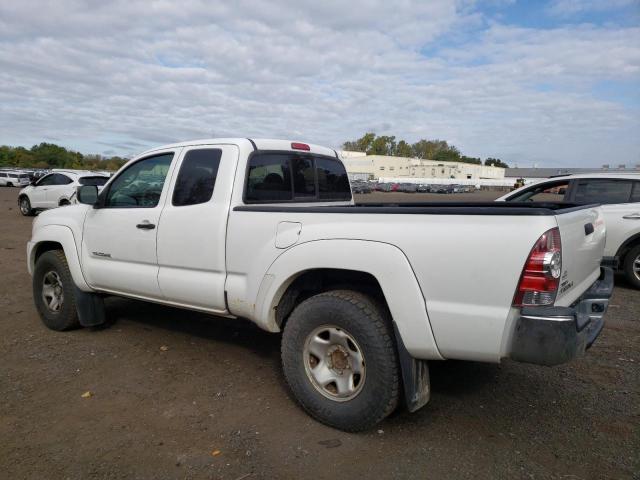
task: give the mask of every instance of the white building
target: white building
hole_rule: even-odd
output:
[[[367,155],[361,152],[354,152],[342,151],[340,156],[348,172],[352,178],[367,178],[371,179],[390,178],[407,178],[473,180],[503,180],[505,176],[505,168],[456,162],[447,162],[414,158],[378,155]]]

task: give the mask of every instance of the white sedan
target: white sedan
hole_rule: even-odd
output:
[[[51,173],[39,179],[37,182],[22,189],[19,194],[18,201],[20,211],[23,215],[28,216],[34,215],[36,211],[59,207],[74,203],[75,195],[77,187],[83,185],[96,185],[99,189],[108,181],[109,176],[105,174],[86,171],[70,170],[53,170]]]

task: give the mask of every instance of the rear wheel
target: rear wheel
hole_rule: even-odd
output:
[[[22,215],[27,216],[31,216],[35,213],[31,206],[29,198],[25,195],[24,195],[19,198],[19,208]]]
[[[623,270],[627,279],[635,288],[640,289],[640,245],[638,245],[631,249],[625,256],[623,266]]]
[[[38,258],[35,265],[32,283],[34,302],[44,324],[52,330],[61,331],[72,329],[80,326],[76,309],[75,288],[63,250],[52,250],[44,253]]]
[[[285,377],[296,399],[309,414],[325,424],[347,431],[359,431],[370,428],[387,416],[397,407],[399,395],[399,370],[393,335],[386,310],[366,295],[348,290],[335,290],[311,297],[296,307],[287,321],[282,338],[282,360]]]

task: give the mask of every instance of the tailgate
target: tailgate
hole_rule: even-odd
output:
[[[570,306],[595,282],[600,273],[600,264],[602,259],[606,237],[606,229],[601,207],[587,207],[564,212],[559,211],[556,217],[561,236],[562,250],[562,271],[560,285],[555,303],[558,306]]]

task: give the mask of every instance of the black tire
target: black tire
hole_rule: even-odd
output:
[[[34,302],[43,323],[52,330],[63,331],[80,327],[76,308],[75,287],[63,250],[51,250],[42,254],[36,261],[32,282]],[[51,309],[43,296],[45,277],[53,272],[61,285],[62,299],[60,307],[56,311]]]
[[[640,289],[640,270],[634,271],[634,266],[637,270],[640,266],[640,244],[628,251],[624,258],[623,267],[623,271],[627,279],[632,286],[637,289]]]
[[[398,361],[390,319],[386,310],[369,297],[361,293],[348,290],[334,290],[311,297],[297,306],[289,317],[284,329],[281,350],[284,375],[296,399],[309,414],[321,422],[344,431],[353,432],[369,429],[393,412],[398,404],[400,383]],[[305,346],[310,334],[327,325],[338,327],[346,332],[355,340],[365,359],[364,382],[353,398],[340,401],[328,398],[312,381],[305,365]]]
[[[34,211],[31,206],[29,198],[25,195],[23,195],[19,197],[18,204],[19,209],[23,216],[32,216],[34,215]]]
[[[70,205],[70,202],[68,200],[64,199],[59,202],[59,207],[68,206]]]
[[[8,187],[12,187],[14,186],[12,182],[8,182],[7,185]]]

